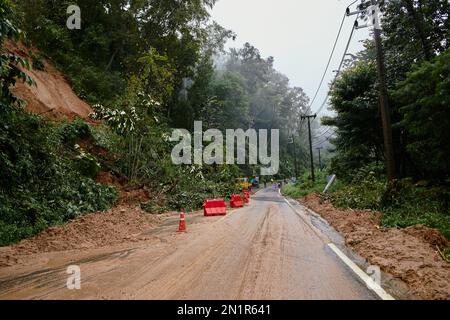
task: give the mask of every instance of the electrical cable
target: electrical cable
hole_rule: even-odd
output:
[[[310,109],[312,105],[313,105],[322,86],[327,72],[329,68],[335,51],[342,31],[345,20],[347,17],[347,12],[346,10],[342,19],[337,36],[336,38],[331,52],[324,72],[322,76],[321,80],[313,98],[310,104]],[[358,1],[359,0],[354,0],[351,4],[347,6],[347,9]]]
[[[338,77],[342,69],[348,50],[356,28],[356,22],[359,18],[359,14],[358,14],[353,25],[351,33],[347,43],[346,48],[345,50],[339,66],[338,70],[332,83],[330,89],[327,94],[324,101],[321,106],[316,113],[317,114],[318,114],[322,111],[328,100],[330,93],[331,92]]]
[[[345,13],[344,15],[341,22],[337,37],[336,38],[330,55],[325,69],[318,87],[312,100],[310,104],[310,109],[312,105],[313,105],[322,86],[327,73],[331,63],[337,44],[340,37],[345,20],[347,16]]]

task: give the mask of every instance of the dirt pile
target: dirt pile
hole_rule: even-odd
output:
[[[423,299],[439,299],[446,300],[450,299],[450,264],[442,259],[438,251],[437,247],[444,247],[449,245],[448,241],[436,230],[421,225],[403,229],[387,229],[380,227],[381,213],[365,210],[337,209],[328,201],[322,202],[319,194],[313,194],[298,200],[323,217],[338,231],[344,235],[347,245],[354,249],[357,253],[368,260],[371,264],[379,266],[384,271],[400,279],[409,285],[413,294]]]
[[[80,216],[64,226],[51,227],[38,235],[9,247],[0,248],[0,267],[10,266],[20,262],[20,258],[27,255],[38,253],[97,248],[116,245],[126,242],[136,242],[148,240],[147,238],[141,235],[143,231],[156,226],[162,221],[162,216],[153,215],[146,213],[139,208],[122,205],[105,212],[101,212]]]
[[[20,81],[18,81],[12,91],[20,99],[26,101],[27,105],[26,109],[31,112],[44,115],[52,119],[56,119],[67,118],[71,119],[76,117],[87,118],[93,112],[92,108],[75,94],[68,82],[58,70],[43,58],[43,70],[38,70],[36,67],[31,70],[22,70],[30,76],[35,82],[36,86],[30,86]],[[19,43],[8,42],[5,47],[7,51],[32,61],[29,54],[32,52],[36,53],[36,49],[30,49]]]

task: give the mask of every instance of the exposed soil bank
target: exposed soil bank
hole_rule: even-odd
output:
[[[420,225],[404,229],[387,229],[380,227],[381,213],[367,210],[336,209],[330,201],[321,201],[320,195],[315,193],[298,200],[302,203],[323,217],[339,232],[345,237],[346,244],[371,263],[379,266],[385,272],[399,278],[410,286],[413,294],[423,299],[439,299],[446,300],[450,299],[450,264],[442,259],[437,248],[448,246],[448,241],[436,230]]]
[[[39,71],[36,67],[31,70],[27,70],[20,68],[34,80],[36,85],[32,86],[25,84],[21,81],[18,81],[12,90],[15,96],[27,103],[26,109],[31,112],[44,115],[49,118],[54,119],[58,119],[80,117],[86,119],[93,111],[91,107],[74,93],[69,83],[59,71],[54,66],[44,59],[42,59],[44,69]],[[38,50],[27,48],[20,43],[7,42],[5,46],[7,51],[27,59],[31,62],[30,53]]]

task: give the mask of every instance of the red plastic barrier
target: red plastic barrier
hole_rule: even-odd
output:
[[[244,191],[244,201],[245,203],[249,203],[250,201],[250,195],[249,191]]]
[[[244,204],[241,195],[239,195],[233,194],[231,198],[230,203],[231,208],[240,208],[244,206]]]
[[[204,211],[204,216],[209,216],[226,215],[226,205],[224,199],[206,199],[203,205]]]

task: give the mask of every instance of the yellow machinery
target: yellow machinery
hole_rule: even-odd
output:
[[[250,189],[251,186],[252,188],[252,184],[250,183],[248,178],[240,178],[236,179],[236,184],[239,188],[244,190],[245,189]]]

